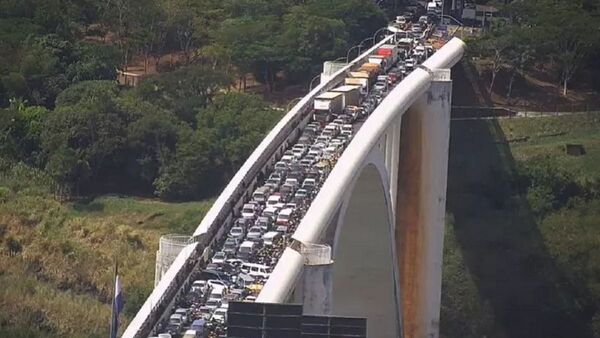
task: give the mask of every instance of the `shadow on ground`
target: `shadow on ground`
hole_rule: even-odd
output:
[[[466,266],[476,286],[480,302],[486,303],[492,312],[492,327],[484,328],[488,338],[495,337],[525,338],[574,337],[582,338],[593,337],[588,322],[590,317],[574,302],[576,290],[565,282],[563,275],[547,252],[535,219],[524,197],[518,195],[512,187],[511,173],[515,164],[503,134],[496,120],[480,120],[458,121],[454,120],[451,127],[451,136],[447,204],[448,212],[454,216],[454,232]]]

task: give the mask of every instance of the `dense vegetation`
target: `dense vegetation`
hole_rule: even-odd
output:
[[[600,264],[600,166],[600,114],[580,115],[554,117],[468,121],[453,121],[451,143],[448,201],[449,220],[445,245],[442,320],[441,326],[444,337],[600,337]],[[572,156],[565,153],[565,144],[583,144],[585,155]]]
[[[468,42],[471,55],[483,57],[487,62],[490,75],[489,92],[493,91],[499,75],[503,75],[507,79],[505,87],[498,93],[508,100],[521,93],[514,91],[514,84],[528,73],[535,71],[542,74],[561,86],[562,95],[566,95],[571,84],[577,82],[600,88],[598,60],[600,53],[600,36],[598,32],[600,25],[600,7],[597,1],[575,0],[538,0],[534,1],[511,1],[499,6],[501,16],[483,36]]]
[[[151,200],[111,195],[72,203],[60,203],[53,198],[52,178],[40,170],[32,169],[23,164],[15,164],[3,168],[0,178],[0,284],[0,337],[107,337],[113,282],[113,264],[118,258],[126,301],[123,319],[126,323],[137,311],[153,287],[155,254],[159,237],[166,233],[191,233],[210,206],[210,201],[172,204]]]
[[[383,13],[371,2],[359,0],[347,1],[279,1],[148,0],[81,1],[1,0],[0,6],[0,158],[10,162],[20,162],[45,171],[55,182],[55,191],[61,198],[109,192],[155,195],[167,199],[187,200],[212,196],[242,163],[264,134],[281,115],[258,97],[228,92],[236,79],[243,88],[248,72],[272,91],[279,84],[306,80],[316,73],[321,61],[345,54],[346,47],[369,35],[386,22]],[[183,55],[174,70],[151,77],[133,90],[121,88],[114,83],[117,68],[124,68],[135,56],[158,57],[169,54]]]

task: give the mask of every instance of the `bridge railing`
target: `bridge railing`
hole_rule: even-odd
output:
[[[459,61],[464,52],[464,43],[455,37],[428,59],[418,68],[413,71],[392,90],[370,116],[356,134],[330,173],[292,237],[296,242],[292,245],[298,248],[305,244],[319,243],[320,238],[334,216],[348,191],[353,185],[355,178],[360,174],[358,170],[372,149],[378,142],[394,119],[398,117],[410,108],[412,104],[426,92],[430,86],[433,79],[433,71],[439,69],[450,68]],[[296,280],[289,275],[298,276],[302,268],[303,260],[289,259],[285,261],[280,260],[275,267],[272,274],[259,295],[257,301],[277,303],[285,302],[293,288]]]
[[[310,120],[313,100],[319,94],[334,88],[341,83],[349,71],[353,70],[363,63],[369,55],[382,45],[388,43],[393,39],[393,34],[380,41],[337,72],[327,81],[318,85],[292,108],[276,125],[266,136],[233,177],[209,210],[193,234],[193,242],[180,253],[131,322],[123,334],[122,338],[136,338],[146,336],[157,322],[164,319],[181,293],[190,282],[190,277],[193,270],[208,261],[217,243],[222,240],[241,209],[244,202],[252,193],[256,187],[260,174],[265,175],[287,148],[289,144],[299,136],[301,128]],[[282,257],[284,261],[296,261],[295,255],[284,252]]]

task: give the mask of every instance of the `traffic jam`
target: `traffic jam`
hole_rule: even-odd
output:
[[[176,302],[171,315],[164,321],[155,325],[156,336],[161,338],[178,337],[226,337],[228,303],[232,301],[254,301],[258,295],[298,225],[335,164],[362,124],[397,83],[434,52],[434,48],[426,41],[423,26],[429,22],[422,22],[396,38],[395,44],[381,45],[356,71],[351,71],[338,87],[315,97],[311,121],[304,128],[297,141],[288,148],[243,206],[240,212],[208,264],[201,269],[193,272],[191,285]]]

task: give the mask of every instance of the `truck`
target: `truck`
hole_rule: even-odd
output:
[[[377,51],[377,55],[379,55],[391,58],[391,61],[390,59],[391,64],[395,64],[398,60],[399,54],[399,49],[396,45],[386,44],[387,45],[382,45]]]
[[[321,94],[314,99],[314,106],[313,119],[318,122],[322,125],[328,123],[333,119],[333,115],[342,113],[344,108],[344,94],[340,92],[326,92]]]
[[[360,72],[365,72],[369,74],[369,82],[372,83],[377,75],[379,74],[381,70],[381,66],[379,64],[373,63],[365,63],[357,70]]]
[[[378,64],[381,68],[383,71],[387,71],[391,66],[391,57],[379,55],[372,55],[368,57],[368,59],[369,63]]]
[[[345,85],[356,85],[360,86],[359,90],[361,94],[366,96],[368,94],[369,88],[369,81],[368,74],[364,73],[357,73],[366,75],[366,77],[352,77],[352,76],[345,78],[345,82],[344,80]]]
[[[352,105],[353,106],[359,106],[361,99],[361,95],[360,90],[361,86],[357,85],[343,85],[336,88],[331,91],[343,93],[344,97],[344,106]]]

